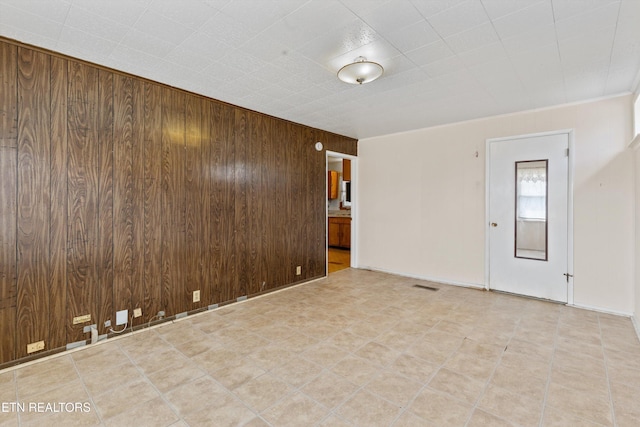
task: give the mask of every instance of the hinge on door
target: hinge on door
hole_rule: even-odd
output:
[[[562,274],[566,276],[567,283],[569,282],[569,278],[572,277],[573,277],[573,275],[568,273],[566,273]]]
[[[569,148],[566,148],[566,152],[564,153],[566,153],[566,157],[569,157]]]

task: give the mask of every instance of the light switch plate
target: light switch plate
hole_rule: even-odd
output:
[[[116,325],[123,325],[128,323],[128,310],[122,310],[116,312]]]

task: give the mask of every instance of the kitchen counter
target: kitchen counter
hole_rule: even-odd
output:
[[[349,210],[337,210],[339,211],[334,210],[330,210],[329,212],[328,210],[328,217],[333,218],[351,218],[351,211]]]

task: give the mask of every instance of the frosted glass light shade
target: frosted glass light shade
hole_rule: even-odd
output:
[[[337,74],[339,79],[346,83],[355,84],[362,84],[370,82],[382,76],[384,69],[380,64],[370,61],[363,57],[357,57],[353,63],[346,65],[339,70]]]

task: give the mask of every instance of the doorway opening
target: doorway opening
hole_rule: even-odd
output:
[[[327,151],[326,163],[327,187],[327,264],[327,275],[332,273],[354,266],[355,237],[356,187],[355,188],[356,157],[340,153]]]

